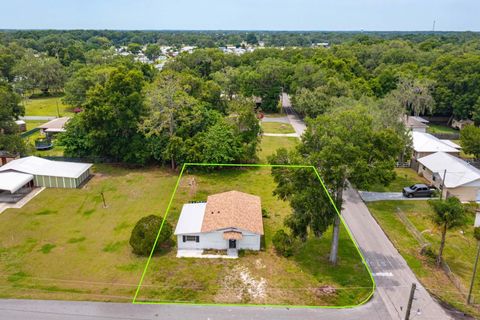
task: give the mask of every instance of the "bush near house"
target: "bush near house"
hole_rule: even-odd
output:
[[[155,240],[162,224],[163,218],[155,215],[150,215],[139,220],[133,229],[129,243],[132,247],[134,253],[138,255],[145,256],[150,255],[152,248],[155,244]],[[161,248],[161,245],[168,243],[173,232],[172,225],[166,221],[162,227],[162,231],[160,235],[154,252],[158,252]]]
[[[277,230],[272,239],[273,244],[277,253],[285,257],[291,256],[293,253],[293,243],[291,237],[282,229],[278,229],[280,230]]]

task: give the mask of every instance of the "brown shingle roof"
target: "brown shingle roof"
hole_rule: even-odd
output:
[[[220,229],[227,228],[236,228],[246,230],[258,234],[263,235],[263,226],[261,205],[261,201],[260,197],[237,191],[230,191],[213,195],[207,197],[207,202],[201,232],[209,232]]]
[[[223,238],[226,240],[240,240],[244,237],[243,236],[241,232],[233,231],[228,231],[223,233]]]

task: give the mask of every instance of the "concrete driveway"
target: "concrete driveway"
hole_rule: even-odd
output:
[[[429,197],[408,198],[403,196],[404,195],[400,192],[377,192],[359,191],[359,193],[363,201],[368,202],[378,201],[393,200],[406,200],[410,201],[415,200],[424,200],[433,199]]]

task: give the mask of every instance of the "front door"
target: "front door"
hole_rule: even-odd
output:
[[[236,249],[236,240],[229,240],[229,249]]]

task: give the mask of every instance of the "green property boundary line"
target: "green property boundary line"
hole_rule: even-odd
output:
[[[181,305],[204,306],[254,307],[294,308],[327,309],[345,309],[357,307],[363,305],[371,299],[376,289],[376,283],[371,270],[344,219],[336,206],[316,168],[312,165],[286,165],[264,164],[226,164],[204,163],[185,163],[183,165],[168,204],[166,211],[156,238],[133,298],[132,304],[147,305]],[[185,170],[188,166],[197,167],[205,166],[230,167],[249,167],[292,168],[309,168],[313,169],[322,186],[348,234],[362,260],[363,264],[366,268],[372,282],[372,289],[368,296],[362,301],[356,305],[334,306],[307,306],[299,305],[265,304],[241,304],[229,303],[225,304],[184,302],[174,302],[136,301],[146,274],[162,229],[168,215],[179,185],[181,179]]]

